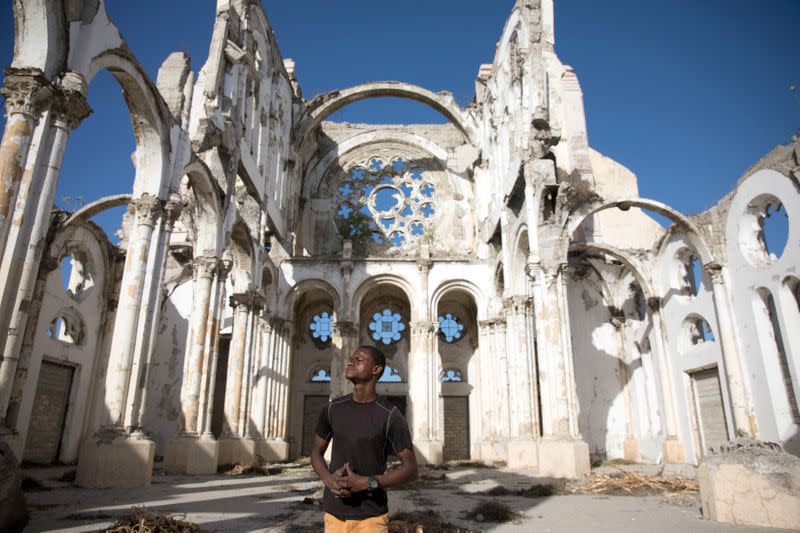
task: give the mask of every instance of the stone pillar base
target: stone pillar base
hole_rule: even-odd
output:
[[[176,437],[168,442],[165,449],[164,466],[167,473],[172,474],[195,475],[209,475],[216,474],[217,470],[219,453],[219,442],[211,438],[185,437]]]
[[[87,488],[127,488],[146,487],[150,486],[154,461],[155,443],[149,439],[125,436],[110,436],[106,438],[102,435],[96,435],[84,441],[80,450],[76,476],[76,485]]]
[[[282,440],[270,439],[256,441],[256,448],[255,452],[257,457],[266,462],[280,462],[288,460],[289,454],[289,447],[288,443]]]
[[[641,461],[641,459],[638,440],[629,437],[624,440],[623,447],[624,453],[623,451],[625,461],[637,463]]]
[[[493,441],[485,441],[480,443],[480,458],[481,462],[487,465],[493,465],[498,463],[502,463],[506,461],[506,451],[501,443]]]
[[[589,474],[591,469],[588,444],[581,440],[555,440],[545,439],[538,442],[539,460],[539,475],[547,477],[576,479]]]
[[[246,465],[251,465],[255,464],[256,446],[255,440],[242,438],[219,438],[219,447],[218,466],[229,466],[241,464]]]
[[[733,443],[723,445],[721,450],[708,454],[698,468],[698,477],[703,513],[703,517],[714,521],[800,530],[800,493],[798,489],[800,478],[800,459],[783,451],[776,445],[745,439],[739,439]]]
[[[524,469],[527,468],[536,468],[538,465],[538,442],[530,439],[524,440],[512,440],[507,443],[507,467],[512,468]]]
[[[663,460],[664,464],[685,464],[686,462],[685,451],[682,442],[676,438],[667,438],[663,444]]]
[[[437,465],[443,463],[443,443],[439,441],[426,440],[424,441],[415,442],[414,444],[417,460],[419,464],[428,464]]]

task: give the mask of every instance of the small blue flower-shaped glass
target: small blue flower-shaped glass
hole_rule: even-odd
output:
[[[373,321],[369,324],[369,328],[372,332],[372,336],[373,340],[382,342],[383,344],[387,345],[393,342],[399,341],[401,337],[400,333],[405,330],[405,325],[401,321],[401,316],[397,313],[392,313],[390,309],[386,309],[381,313],[375,313],[373,316]]]
[[[461,338],[464,329],[464,325],[458,321],[458,318],[449,313],[448,313],[443,316],[438,317],[440,331],[444,337],[445,342],[451,343]]]
[[[323,344],[332,338],[332,318],[327,311],[322,313],[315,315],[312,322],[309,327],[312,332],[312,338]]]

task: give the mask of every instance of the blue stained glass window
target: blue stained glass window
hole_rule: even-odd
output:
[[[446,342],[450,343],[454,342],[462,337],[462,333],[464,329],[464,325],[458,321],[458,318],[449,313],[438,317],[439,325],[439,329]]]
[[[396,172],[401,172],[406,168],[407,164],[401,159],[397,159],[392,162],[392,164],[395,171]]]
[[[424,218],[430,218],[435,212],[435,210],[432,204],[428,203],[425,203],[427,204],[423,204],[420,208],[420,211],[422,214]]]
[[[372,172],[379,172],[383,167],[383,163],[381,160],[377,159],[372,159],[369,163],[369,167]]]
[[[356,181],[363,181],[365,178],[366,174],[366,170],[362,168],[356,168],[352,169],[350,173],[351,178]]]
[[[354,190],[351,184],[346,182],[341,185],[338,190],[342,197],[348,197]]]
[[[424,226],[422,222],[421,222],[415,221],[417,222],[412,222],[410,225],[411,234],[414,236],[422,236],[424,233]]]
[[[460,371],[455,369],[448,369],[443,373],[441,381],[444,382],[462,382],[463,380],[462,376]]]
[[[381,313],[375,313],[373,316],[373,321],[369,324],[369,328],[372,332],[372,336],[373,340],[382,342],[383,344],[387,345],[393,342],[399,341],[401,337],[400,333],[405,330],[405,325],[401,321],[401,316],[397,313],[393,313],[390,309],[386,309]]]
[[[389,237],[389,241],[395,246],[402,246],[406,240],[406,235],[399,231],[394,231]]]
[[[353,210],[349,205],[342,203],[344,204],[341,204],[338,211],[337,210],[337,215],[338,215],[343,218],[349,218],[353,211]]]
[[[420,189],[421,194],[427,198],[431,198],[435,192],[435,187],[428,183],[424,183]]]
[[[411,206],[410,205],[406,205],[403,210],[400,214],[403,217],[409,217],[413,215],[413,210]]]
[[[330,371],[326,369],[319,369],[314,373],[313,373],[310,382],[331,382],[331,378]]]
[[[312,332],[312,338],[321,343],[326,343],[332,338],[332,318],[327,311],[322,313],[315,315],[309,327]]]
[[[409,185],[404,183],[400,185],[400,188],[406,198],[410,198],[413,191],[413,188]]]
[[[384,368],[384,371],[378,381],[381,382],[390,382],[399,383],[403,381],[402,377],[399,371],[395,368],[387,364]]]
[[[419,169],[413,169],[411,172],[411,178],[415,180],[421,180],[422,178],[422,171]]]

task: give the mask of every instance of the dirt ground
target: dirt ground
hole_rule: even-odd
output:
[[[668,470],[652,465],[604,465],[594,469],[590,477],[578,483],[535,477],[535,473],[487,467],[467,463],[422,469],[418,482],[406,488],[390,491],[390,526],[392,531],[529,532],[574,532],[595,531],[670,533],[678,531],[725,532],[782,530],[715,523],[702,519],[694,468],[685,466]],[[213,476],[168,476],[156,465],[151,487],[136,489],[82,489],[73,486],[74,467],[27,469],[26,498],[32,518],[25,532],[131,531],[135,524],[171,526],[176,531],[240,532],[245,531],[293,532],[322,530],[321,484],[307,464],[294,463],[233,470]]]

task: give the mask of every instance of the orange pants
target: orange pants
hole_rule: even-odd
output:
[[[388,533],[388,514],[378,516],[359,520],[341,520],[331,514],[325,513],[324,518],[325,533]]]

